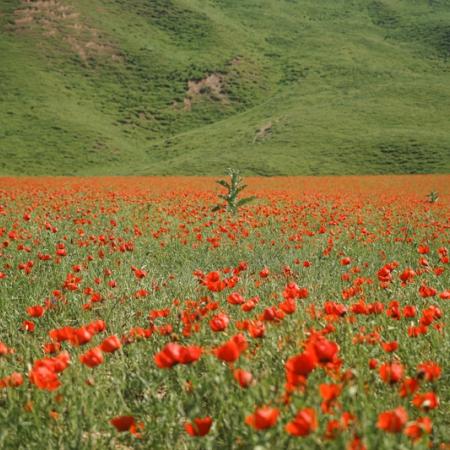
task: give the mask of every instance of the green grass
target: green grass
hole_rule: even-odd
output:
[[[0,7],[0,174],[68,175],[129,174],[220,174],[228,166],[239,166],[245,174],[271,175],[284,174],[443,173],[450,171],[450,129],[448,125],[450,33],[450,2],[446,0],[351,0],[143,0],[59,0],[59,6],[69,6],[78,17],[64,19],[43,13],[55,34],[47,37],[42,20],[20,26],[13,24],[21,15],[15,11],[26,7],[18,0],[2,0]],[[189,80],[199,80],[213,73],[221,73],[223,101],[207,91],[194,100],[190,111],[183,110]],[[258,138],[258,130],[271,122],[271,130]],[[105,47],[105,51],[88,50],[91,45]],[[87,57],[80,57],[74,46],[82,48]]]

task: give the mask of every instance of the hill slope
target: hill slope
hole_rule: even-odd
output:
[[[0,0],[0,174],[81,174],[221,174],[227,166],[240,166],[246,173],[260,175],[449,172],[450,168],[450,0],[30,0]]]

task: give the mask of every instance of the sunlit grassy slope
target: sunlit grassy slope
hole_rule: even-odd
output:
[[[228,166],[239,167],[251,175],[449,172],[450,164],[450,0],[50,0],[26,3],[22,0],[0,0],[0,174],[219,174]]]

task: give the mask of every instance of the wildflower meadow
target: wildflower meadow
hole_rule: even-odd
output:
[[[230,211],[220,206],[219,194],[226,199],[224,187],[207,177],[55,178],[0,178],[0,448],[9,449],[351,449],[450,449],[449,354],[448,322],[450,291],[450,175],[406,176],[248,178],[243,196],[251,199]]]

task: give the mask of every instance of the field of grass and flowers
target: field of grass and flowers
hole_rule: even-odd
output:
[[[450,175],[434,176],[303,178],[250,178],[245,193],[257,198],[233,215],[222,210],[212,212],[221,188],[208,178],[0,178],[0,449],[240,449],[299,448],[400,449],[449,448],[449,343],[447,326],[450,294],[449,259]]]
[[[0,175],[218,175],[237,160],[245,175],[271,176],[276,175],[413,174],[450,173],[450,129],[448,122],[450,95],[450,0],[5,0],[0,1]]]

